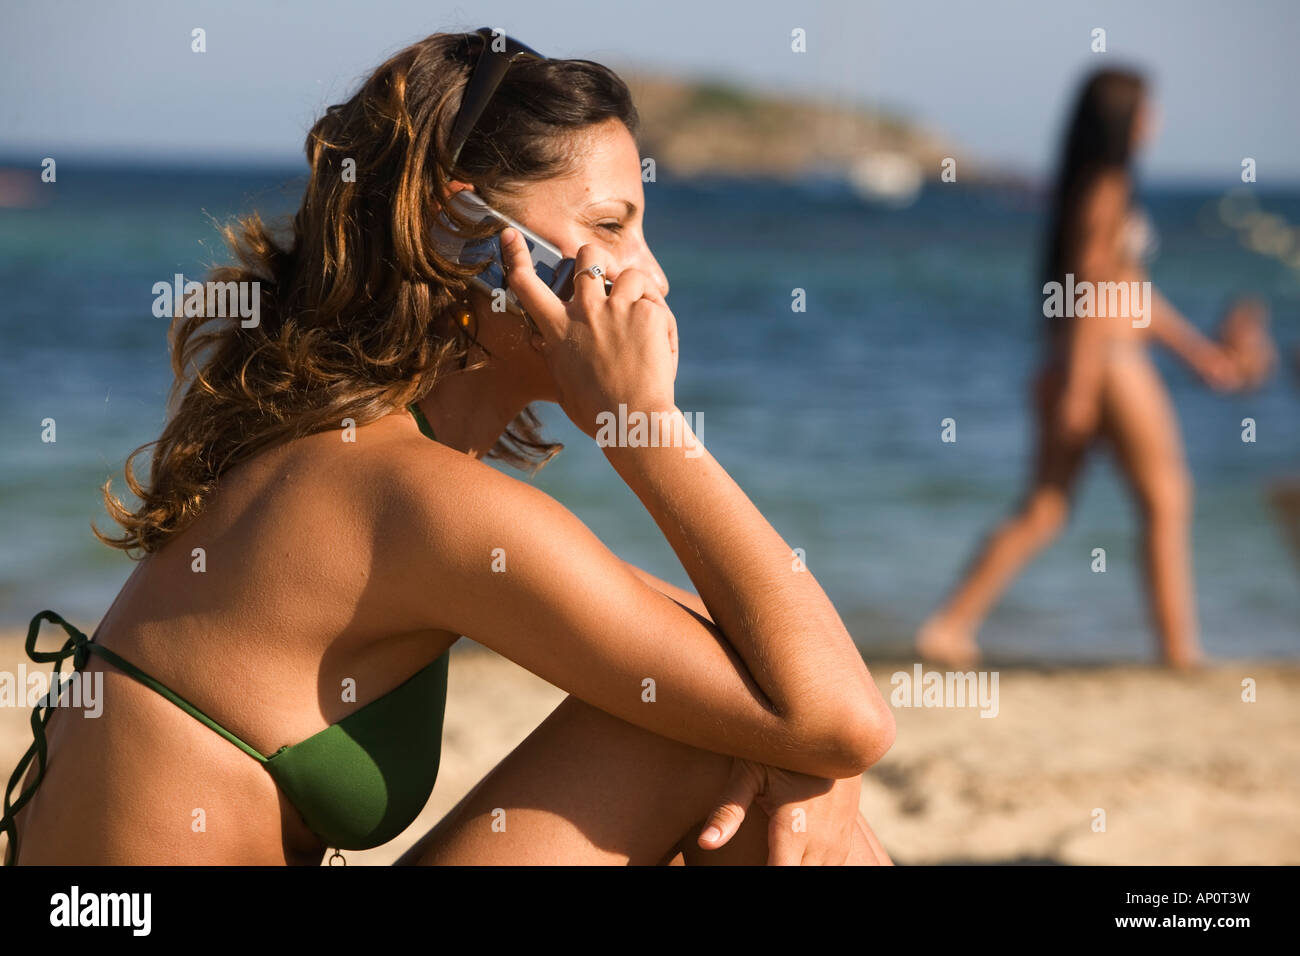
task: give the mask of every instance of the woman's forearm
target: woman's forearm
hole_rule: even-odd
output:
[[[1153,289],[1151,333],[1154,338],[1189,365],[1196,367],[1208,352],[1218,348],[1217,344],[1195,327],[1166,299],[1158,291]]]
[[[893,740],[893,719],[832,603],[790,548],[682,420],[683,447],[605,447],[607,459],[656,521],[690,577],[710,615],[779,716],[810,733],[836,735],[873,759],[886,751]],[[681,412],[674,407],[667,413],[681,419]]]

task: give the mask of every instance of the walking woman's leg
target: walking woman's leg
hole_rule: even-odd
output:
[[[1184,452],[1178,421],[1167,391],[1153,364],[1146,358],[1135,358],[1115,367],[1107,388],[1104,425],[1138,505],[1142,530],[1142,560],[1151,613],[1165,663],[1182,669],[1198,664],[1201,657],[1197,625],[1191,549],[1193,485]]]
[[[1058,535],[1067,520],[1073,486],[1085,456],[1086,446],[1065,444],[1054,431],[1052,417],[1057,383],[1051,375],[1044,375],[1037,386],[1037,448],[1028,491],[1017,510],[989,535],[942,607],[922,626],[917,638],[917,649],[925,658],[957,667],[970,666],[978,657],[975,637],[984,618],[1024,566]]]

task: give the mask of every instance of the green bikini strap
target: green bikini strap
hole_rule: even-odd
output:
[[[87,647],[166,699],[261,763],[265,763],[270,759],[217,723],[184,698],[108,649],[88,642]]]
[[[47,746],[45,730],[62,689],[62,663],[72,656],[74,673],[83,669],[92,651],[168,700],[260,762],[266,763],[268,758],[213,721],[185,699],[106,648],[95,644],[82,632],[51,610],[45,610],[34,616],[30,623],[25,646],[28,658],[37,663],[53,663],[50,689],[32,710],[31,721],[34,741],[20,760],[5,789],[0,829],[9,839],[6,866],[16,860],[18,843],[15,816],[32,797],[46,772]],[[37,651],[36,640],[42,621],[49,621],[62,627],[69,636],[58,651]],[[11,798],[34,759],[37,764],[37,775],[31,785],[21,790],[16,801]]]
[[[424,414],[416,403],[412,403],[407,407],[415,419],[420,430],[425,436],[434,441],[438,441],[437,440],[432,428]]]

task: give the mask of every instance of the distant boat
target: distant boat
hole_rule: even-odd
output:
[[[848,180],[850,187],[857,196],[866,201],[879,204],[900,207],[913,204],[922,189],[924,178],[920,164],[909,155],[894,152],[878,151],[866,155],[857,160],[848,170]]]

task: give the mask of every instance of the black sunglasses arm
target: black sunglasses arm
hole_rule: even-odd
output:
[[[462,97],[460,108],[451,131],[451,165],[454,166],[467,139],[514,60],[524,56],[546,59],[528,46],[485,26],[475,33],[482,37],[482,49]],[[502,40],[505,50],[494,49]]]

